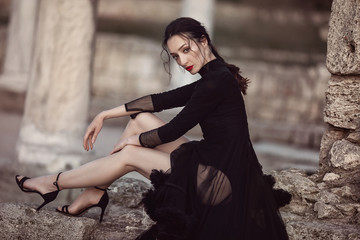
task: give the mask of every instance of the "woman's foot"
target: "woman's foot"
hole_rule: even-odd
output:
[[[34,178],[30,178],[24,181],[23,186],[24,189],[27,190],[31,190],[36,191],[42,194],[44,194],[58,190],[58,188],[53,184],[56,180],[57,176],[55,175],[51,175],[47,176],[42,176]],[[25,177],[23,176],[17,176],[17,180],[20,181]],[[58,184],[60,188],[61,185],[62,184]]]
[[[72,204],[68,206],[68,214],[72,215],[76,215],[80,213],[82,211],[90,206],[98,204],[100,200],[104,194],[104,190],[97,189],[93,187],[89,187],[91,188],[86,188],[76,199]],[[57,210],[61,212],[63,211],[62,207],[58,207]]]
[[[16,175],[16,182],[18,186],[23,192],[32,193],[36,193],[40,195],[43,199],[45,201],[35,210],[39,211],[42,207],[55,200],[60,190],[58,183],[59,177],[61,173],[61,172],[56,176],[45,176],[32,179],[27,177]],[[55,181],[52,182],[52,185],[50,185],[51,179],[52,181],[55,177]]]

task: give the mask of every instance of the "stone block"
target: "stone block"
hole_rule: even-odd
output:
[[[286,212],[282,212],[283,219],[286,224],[287,231],[290,239],[295,240],[330,240],[359,240],[360,230],[357,224],[348,224],[344,223],[339,219],[335,221],[328,221],[324,219],[320,220],[302,216],[297,216],[291,213]]]
[[[358,204],[337,204],[336,207],[337,208],[345,215],[350,216],[354,215],[357,211],[356,209],[358,206]]]
[[[77,240],[86,239],[90,239],[93,229],[98,224],[95,220],[87,218],[74,218],[66,217],[60,214],[54,214],[54,211],[47,211],[45,208],[38,212],[34,209],[24,205],[18,205],[10,203],[0,203],[0,239],[26,239],[30,240],[45,239],[72,239]]]
[[[323,178],[323,181],[328,182],[330,182],[338,180],[340,177],[340,175],[333,173],[326,173]]]
[[[314,205],[314,211],[317,212],[317,217],[320,219],[328,218],[332,219],[337,218],[343,218],[343,216],[341,212],[335,207],[329,204],[328,204],[321,202],[316,202]]]
[[[329,25],[330,25],[328,37],[328,47],[326,64],[329,71],[334,74],[360,74],[360,29],[359,25],[360,21],[360,2],[356,0],[333,0],[332,11]]]
[[[145,181],[135,179],[133,178],[122,178],[114,182],[111,186],[111,191],[109,191],[110,198],[112,199],[112,204],[117,204],[117,205],[129,208],[133,208],[138,206],[142,199],[142,195],[151,187],[150,184],[143,182]]]
[[[347,170],[353,170],[359,166],[360,166],[360,146],[354,144],[344,139],[343,140],[337,141],[334,143],[332,147],[330,152],[331,156],[330,161],[333,167],[341,168]]]
[[[329,81],[329,85],[326,91],[326,105],[324,111],[324,121],[336,127],[355,130],[360,128],[360,123],[359,119],[360,115],[360,76],[338,76],[332,75]]]
[[[299,197],[300,199],[309,197],[313,199],[319,191],[315,183],[309,179],[303,171],[295,169],[288,169],[290,170],[285,170],[277,172],[275,171],[270,171],[270,174],[273,175],[276,180],[275,188],[280,188],[285,190],[291,193],[295,197]]]
[[[342,201],[341,200],[339,196],[333,193],[325,191],[321,191],[319,195],[319,201],[323,203],[330,204],[336,204],[334,203],[338,204]]]
[[[360,132],[353,132],[349,134],[346,139],[347,140],[351,142],[356,144],[360,144]]]
[[[331,192],[338,195],[338,196],[345,197],[351,197],[353,194],[351,187],[348,186],[344,186],[340,188],[335,188],[331,189]]]
[[[319,167],[321,172],[326,173],[330,171],[330,162],[329,164],[330,156],[330,150],[332,146],[335,141],[343,139],[345,137],[345,133],[344,129],[342,129],[336,128],[330,125],[329,124],[328,128],[323,135],[321,142],[319,158]]]

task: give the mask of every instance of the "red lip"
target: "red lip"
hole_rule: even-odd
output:
[[[188,71],[191,71],[193,69],[193,65],[191,66],[186,67],[187,72]]]

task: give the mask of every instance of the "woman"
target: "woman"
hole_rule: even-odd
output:
[[[83,140],[84,150],[92,149],[105,119],[131,115],[132,117],[110,156],[90,162],[78,168],[59,174],[30,179],[26,177],[16,176],[17,183],[23,191],[39,193],[44,199],[44,203],[38,209],[55,198],[60,190],[65,189],[86,187],[85,191],[69,206],[59,207],[57,211],[69,215],[76,216],[91,207],[98,206],[102,208],[101,218],[108,202],[108,197],[105,189],[114,181],[128,172],[137,171],[152,181],[154,188],[148,191],[143,200],[146,211],[156,224],[137,238],[140,239],[289,239],[277,208],[289,202],[291,196],[287,192],[271,189],[274,183],[273,178],[263,175],[249,138],[246,113],[242,95],[246,93],[248,80],[241,76],[237,67],[226,63],[213,46],[205,29],[199,22],[190,18],[179,18],[170,23],[166,28],[163,43],[163,48],[169,58],[166,63],[170,64],[170,56],[182,67],[192,74],[200,73],[201,79],[191,84],[167,92],[145,96],[113,109],[98,114],[88,127]],[[151,113],[180,106],[184,106],[181,112],[167,124]],[[182,135],[199,123],[205,137],[200,141],[190,141]]]

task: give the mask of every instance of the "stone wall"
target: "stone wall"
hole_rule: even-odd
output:
[[[291,192],[293,196],[291,203],[283,209],[285,221],[290,235],[297,236],[293,239],[360,239],[360,90],[360,33],[359,17],[360,13],[360,1],[333,0],[328,40],[327,67],[331,74],[326,92],[326,99],[324,120],[327,125],[327,130],[322,137],[320,152],[320,165],[317,173],[309,176],[298,170],[290,170],[272,173],[278,181],[277,186]]]
[[[360,198],[359,186],[360,178],[360,90],[360,1],[355,1],[337,0],[333,2],[328,41],[327,68],[332,73],[326,93],[326,102],[324,119],[328,126],[328,129],[324,135],[321,144],[320,167],[320,174],[329,179],[328,181],[335,186],[347,186]]]

